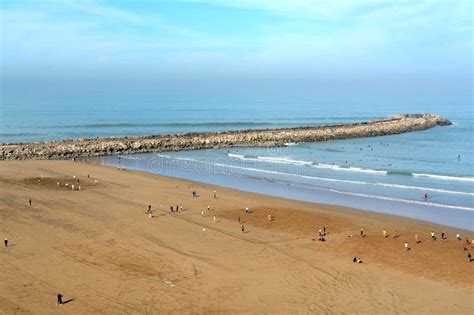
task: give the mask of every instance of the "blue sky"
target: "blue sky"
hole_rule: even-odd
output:
[[[16,76],[115,76],[193,78],[308,78],[409,77],[431,77],[472,81],[473,9],[472,1],[385,0],[336,0],[332,1],[304,0],[251,0],[115,1],[42,1],[2,0],[1,5],[1,69],[3,77]]]

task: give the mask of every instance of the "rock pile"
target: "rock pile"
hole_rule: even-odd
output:
[[[217,147],[282,146],[286,143],[311,142],[316,142],[332,140],[390,135],[429,129],[439,125],[443,126],[450,125],[450,121],[433,114],[418,114],[414,115],[397,115],[386,119],[350,124],[340,125],[273,129],[234,131],[215,133],[192,133],[177,135],[162,135],[127,138],[84,139],[53,142],[34,143],[0,144],[0,160],[53,159],[59,159],[124,154],[203,149]]]

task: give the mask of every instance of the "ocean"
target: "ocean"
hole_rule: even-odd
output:
[[[21,93],[18,85],[11,84],[3,87],[1,118],[0,142],[4,143],[106,137],[287,127],[348,123],[383,118],[400,113],[435,113],[453,121],[453,126],[439,127],[424,131],[380,137],[311,143],[288,144],[280,148],[237,148],[148,154],[90,159],[95,163],[117,166],[188,179],[249,191],[308,201],[337,204],[408,217],[467,229],[474,230],[474,121],[471,92],[418,91],[406,88],[399,93],[393,89],[375,89],[371,91],[353,89],[341,91],[330,88],[294,87],[288,90],[266,86],[232,89],[220,86],[200,88],[178,89],[127,88],[102,90],[92,85],[78,91],[71,88],[33,90],[33,93]]]

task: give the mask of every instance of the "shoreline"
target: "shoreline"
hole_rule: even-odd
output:
[[[457,232],[464,239],[474,237],[471,232],[389,215],[373,213],[358,209],[297,201],[257,194],[137,171],[122,171],[115,168],[68,161],[1,161],[0,166],[1,211],[2,221],[0,232],[12,242],[12,248],[2,249],[1,261],[5,272],[0,273],[0,310],[9,313],[17,311],[55,314],[66,310],[73,313],[101,312],[112,313],[263,313],[321,312],[344,313],[418,313],[421,308],[428,313],[472,314],[473,306],[470,298],[474,292],[474,264],[466,261],[461,241],[454,239]],[[58,290],[71,302],[58,309],[53,301]],[[429,231],[448,233],[446,240],[430,241]],[[317,230],[324,227],[328,230],[324,242],[317,241]],[[169,206],[182,205],[183,211],[170,213]],[[81,185],[82,190],[65,188],[65,183]],[[153,207],[153,219],[145,213],[148,205]],[[361,257],[363,264],[352,263],[353,257]],[[420,234],[421,244],[415,244],[414,234]],[[403,248],[404,241],[409,241],[410,251]],[[390,235],[387,239],[381,235],[384,228]],[[250,207],[251,213],[245,214],[244,207]],[[192,197],[191,191],[197,191],[198,197]],[[272,213],[272,220],[267,219],[267,213]],[[240,228],[241,224],[245,225],[245,233]]]
[[[287,143],[318,142],[339,139],[348,139],[389,135],[426,130],[434,127],[452,125],[450,121],[433,114],[414,114],[410,115],[397,115],[386,119],[342,125],[335,125],[273,129],[231,131],[212,133],[196,133],[134,137],[73,140],[10,144],[0,144],[0,160],[53,159],[61,159],[124,154],[173,151],[206,149],[217,147],[221,148],[238,147],[268,147],[283,146]]]
[[[355,201],[361,210],[377,213],[388,214],[429,223],[443,225],[473,231],[474,209],[457,205],[436,203],[420,200],[416,200],[358,193],[350,190],[352,186],[338,189],[319,183],[310,184],[301,182],[293,182],[280,178],[268,178],[243,174],[228,172],[225,166],[214,171],[210,168],[199,167],[202,164],[194,164],[188,160],[180,164],[180,158],[175,159],[171,156],[164,158],[148,154],[139,154],[129,160],[123,157],[101,157],[93,158],[83,161],[91,164],[142,172],[149,174],[187,180],[210,185],[215,185],[245,192],[253,192],[274,197],[284,197],[291,200],[339,206],[347,206],[351,207]]]
[[[293,198],[280,195],[276,195],[258,192],[231,187],[218,184],[180,177],[149,172],[144,170],[123,168],[118,171],[125,172],[128,172],[140,174],[146,176],[155,176],[158,178],[156,179],[163,178],[171,180],[183,181],[192,185],[205,187],[209,190],[219,189],[220,190],[230,190],[238,193],[255,195],[260,197],[281,200],[290,203],[302,203],[309,207],[323,207],[328,208],[335,207],[339,211],[348,212],[357,215],[361,214],[387,216],[387,218],[395,220],[407,220],[405,224],[422,225],[435,227],[439,229],[443,229],[447,231],[460,231],[464,234],[470,234],[474,233],[474,228],[471,230],[460,227],[453,226],[400,215],[356,207],[354,206],[341,204],[320,202]],[[82,162],[84,163],[117,170],[117,165],[99,164],[88,162]],[[298,186],[294,186],[297,188],[302,188]]]

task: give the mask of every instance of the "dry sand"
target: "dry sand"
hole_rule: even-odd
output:
[[[43,314],[70,313],[142,314],[147,313],[299,313],[334,314],[349,313],[374,314],[408,313],[425,314],[474,314],[474,262],[469,263],[461,241],[455,239],[456,230],[411,220],[341,207],[298,202],[147,174],[67,161],[5,161],[0,163],[0,238],[8,237],[11,245],[0,250],[0,313],[39,313]],[[448,233],[447,241],[430,241],[430,230]],[[79,177],[80,192],[64,188],[65,183],[74,184],[72,175]],[[327,228],[326,242],[312,241],[321,227]],[[60,290],[68,304],[55,306],[55,295]],[[382,231],[385,227],[391,235],[396,228],[402,236],[383,238]],[[185,211],[171,214],[168,207],[182,204]],[[154,218],[150,219],[145,213],[150,203],[154,211]],[[361,257],[365,262],[357,265],[351,261],[354,256]],[[422,242],[415,245],[414,234],[419,233]],[[473,233],[459,231],[463,237],[473,238]],[[238,216],[244,224],[246,232],[242,234]],[[404,241],[409,241],[410,251],[404,249]],[[275,217],[272,222],[266,218],[270,212]],[[192,198],[192,190],[198,191],[199,197]],[[244,214],[247,206],[254,211],[250,214]],[[367,236],[359,237],[361,227]],[[217,199],[213,198],[213,189],[217,189]]]

